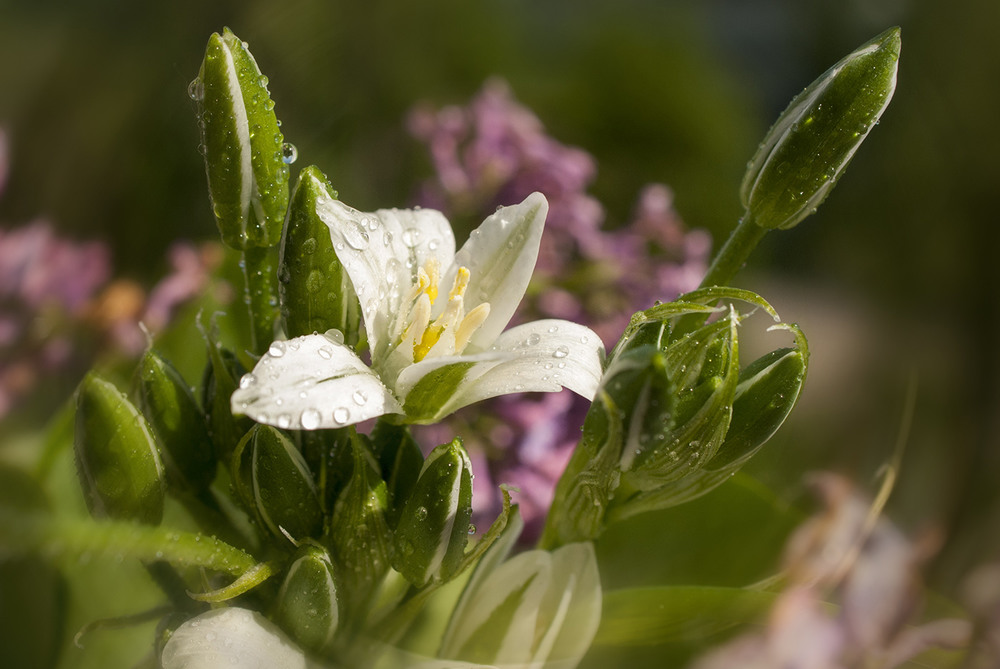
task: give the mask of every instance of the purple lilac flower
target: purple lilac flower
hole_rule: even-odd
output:
[[[619,229],[603,230],[604,208],[586,191],[597,175],[595,159],[581,149],[565,146],[546,134],[543,124],[529,109],[517,103],[504,81],[489,80],[467,107],[449,106],[436,111],[426,106],[417,107],[407,119],[411,133],[427,145],[437,175],[422,186],[417,203],[444,211],[451,217],[481,218],[500,205],[519,201],[533,191],[542,191],[551,203],[532,286],[514,319],[515,323],[548,317],[588,324],[609,346],[619,338],[632,313],[696,288],[706,269],[711,240],[705,231],[687,231],[673,205],[672,192],[665,186],[653,183],[642,190],[631,222]],[[494,516],[501,500],[495,486],[505,482],[521,489],[515,496],[526,524],[523,542],[536,537],[552,499],[555,485],[576,443],[589,403],[567,393],[540,396],[507,396],[492,402],[486,410],[460,413],[445,426],[419,430],[428,447],[447,440],[456,432],[467,438],[477,475],[473,504],[480,522]]]

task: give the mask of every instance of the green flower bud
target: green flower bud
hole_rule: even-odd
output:
[[[389,568],[391,549],[391,533],[386,518],[386,486],[379,473],[378,465],[363,435],[355,435],[352,441],[353,467],[351,477],[337,501],[323,539],[344,578],[341,585],[345,605],[343,619],[358,620],[356,614],[365,607],[370,595]]]
[[[590,646],[600,621],[602,596],[599,576],[593,546],[589,543],[572,543],[553,551],[535,550],[520,553],[487,573],[474,575],[454,612],[443,639],[439,656],[448,659],[502,667],[576,667]]]
[[[159,440],[168,485],[176,489],[201,490],[206,489],[215,477],[216,465],[214,446],[209,436],[205,416],[199,407],[190,388],[173,365],[156,352],[148,350],[140,361],[138,371],[138,396],[141,409]]]
[[[201,387],[201,400],[206,414],[210,437],[215,445],[217,455],[225,461],[233,452],[239,442],[254,424],[249,418],[242,416],[238,417],[233,415],[231,407],[231,396],[238,386],[238,380],[242,381],[246,378],[245,369],[232,351],[222,348],[215,340],[215,336],[203,332],[208,350],[208,361],[203,375]]]
[[[731,415],[733,397],[739,376],[737,316],[732,310],[729,317],[704,326],[671,344],[665,351],[667,372],[675,386],[675,399],[671,406],[673,420],[645,426],[630,446],[636,449],[634,456],[623,454],[623,493],[616,502],[624,502],[632,492],[655,490],[701,466],[713,457],[724,439]],[[642,410],[642,404],[637,404],[631,411]]]
[[[77,466],[88,506],[93,516],[132,520],[153,524],[158,524],[162,517],[165,489],[163,466],[149,425],[133,404],[113,385],[90,371],[78,387],[74,444]]]
[[[464,554],[472,512],[472,477],[471,462],[459,438],[450,443],[438,446],[430,453],[424,463],[413,491],[404,505],[395,535],[396,545],[393,567],[415,585],[422,586],[432,579],[447,581],[459,565]]]
[[[230,247],[241,250],[256,247],[271,247],[278,244],[288,199],[289,168],[285,161],[285,152],[292,150],[284,144],[264,77],[246,45],[226,28],[221,36],[215,32],[210,38],[198,77],[192,82],[189,92],[198,103],[202,142],[213,209],[222,239]]]
[[[323,514],[314,480],[304,459],[291,441],[277,429],[259,424],[251,432],[248,444],[250,463],[250,482],[254,505],[262,521],[275,537],[289,537],[298,540],[317,535],[321,527]]]
[[[336,329],[344,335],[346,344],[353,347],[357,344],[360,319],[360,306],[352,285],[334,250],[329,228],[319,215],[317,204],[337,198],[325,176],[314,166],[303,169],[293,190],[281,243],[279,274],[279,291],[286,334],[289,338]]]
[[[338,596],[333,565],[327,552],[318,546],[305,544],[298,550],[285,575],[284,581],[278,593],[273,620],[306,650],[319,653],[330,647],[338,626],[339,618]]]
[[[741,187],[741,199],[752,221],[766,229],[789,229],[813,212],[831,190],[854,154],[889,104],[895,88],[900,45],[900,29],[891,28],[865,44],[839,62],[794,98],[767,134],[750,163]]]
[[[414,438],[406,426],[393,424],[387,421],[378,421],[371,435],[382,473],[386,483],[388,508],[387,516],[390,527],[396,528],[404,504],[411,494],[423,465],[424,458]]]

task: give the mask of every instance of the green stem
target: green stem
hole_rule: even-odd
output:
[[[714,258],[699,288],[705,288],[715,286],[727,286],[733,278],[745,264],[749,256],[769,230],[756,224],[747,211]],[[672,329],[671,338],[675,340],[684,334],[692,332],[705,323],[708,315],[698,314],[689,314],[677,319]]]
[[[0,560],[12,554],[38,554],[53,560],[78,558],[82,556],[118,558],[132,557],[146,562],[163,561],[177,567],[195,566],[222,572],[238,577],[259,563],[253,556],[220,540],[207,536],[137,524],[125,521],[58,518],[44,513],[17,513],[4,509],[0,513]]]
[[[252,348],[254,353],[262,354],[274,339],[274,326],[278,313],[277,284],[277,264],[278,260],[276,248],[270,247],[248,247],[243,252],[243,267],[246,291],[245,298],[248,307],[251,323]]]
[[[701,288],[713,286],[726,286],[746,262],[750,254],[769,230],[754,223],[748,212],[744,216],[713,260],[700,286]]]

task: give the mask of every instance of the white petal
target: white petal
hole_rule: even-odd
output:
[[[445,274],[442,281],[443,286],[450,286],[460,266],[468,267],[471,275],[466,295],[466,312],[484,302],[490,302],[490,314],[470,341],[470,351],[484,350],[490,347],[507,325],[520,302],[531,278],[536,263],[541,236],[548,207],[545,197],[539,193],[532,193],[519,205],[502,208],[485,220],[456,254],[454,263]]]
[[[428,209],[410,210],[380,210],[372,214],[361,212],[335,200],[325,199],[317,202],[317,213],[329,228],[335,252],[346,270],[358,296],[371,349],[378,358],[387,344],[387,333],[399,310],[400,301],[413,285],[417,270],[430,256],[438,259],[442,267],[448,267],[454,255],[454,237],[449,224],[440,212]]]
[[[161,659],[163,669],[217,669],[222,666],[236,669],[305,669],[307,662],[305,655],[287,638],[281,630],[258,613],[245,609],[229,607],[207,612],[189,620],[178,627],[163,648]]]
[[[493,350],[497,353],[507,353],[506,359],[475,375],[471,375],[445,407],[447,413],[490,397],[517,392],[553,392],[565,387],[588,399],[592,399],[600,382],[604,352],[602,340],[589,328],[568,321],[549,319],[523,324],[503,333],[497,340]]]
[[[389,413],[401,413],[400,406],[392,394],[350,348],[338,343],[326,336],[313,334],[273,343],[251,372],[241,379],[239,389],[232,395],[231,404],[234,413],[247,415],[257,422],[289,429],[314,429],[342,427]]]

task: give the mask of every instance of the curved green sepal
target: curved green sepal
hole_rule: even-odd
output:
[[[245,416],[234,416],[231,407],[231,397],[244,377],[246,370],[233,352],[222,347],[217,338],[214,325],[207,328],[199,321],[198,326],[206,345],[208,358],[201,383],[201,400],[206,415],[210,436],[215,446],[217,456],[224,461],[229,458],[242,438],[255,423]]]
[[[359,341],[360,305],[349,278],[335,252],[328,227],[317,213],[318,204],[338,197],[326,177],[317,167],[311,166],[302,170],[292,192],[281,242],[279,273],[279,292],[286,335],[290,338],[335,329],[343,334],[345,344],[354,347]]]
[[[74,445],[78,471],[89,509],[94,516],[133,520],[153,524],[158,523],[162,517],[165,491],[164,472],[156,444],[148,424],[136,407],[112,384],[102,379],[94,372],[89,372],[78,387]]]
[[[853,156],[888,105],[894,93],[900,47],[900,29],[892,27],[860,47],[835,65],[794,98],[769,131],[749,164],[740,191],[741,200],[753,222],[765,229],[789,229],[813,212],[829,193]]]
[[[188,592],[188,596],[198,601],[212,603],[221,603],[232,599],[248,592],[274,575],[278,570],[277,564],[273,561],[259,563],[248,569],[229,585],[209,592]]]
[[[289,168],[283,157],[283,139],[264,77],[246,45],[227,28],[221,35],[215,33],[210,37],[199,75],[190,89],[198,104],[200,126],[212,206],[223,241],[230,247],[241,250],[253,247],[272,247],[279,243],[288,197]]]
[[[153,350],[148,350],[140,360],[138,370],[138,395],[140,408],[159,440],[168,486],[178,490],[205,490],[214,479],[216,472],[215,448],[208,432],[205,416],[198,405],[190,388],[173,365]]]
[[[371,435],[374,450],[377,455],[383,478],[386,482],[388,510],[387,517],[390,527],[396,528],[405,502],[410,497],[423,466],[424,457],[417,443],[407,426],[394,424],[385,420],[379,420],[373,429]]]

